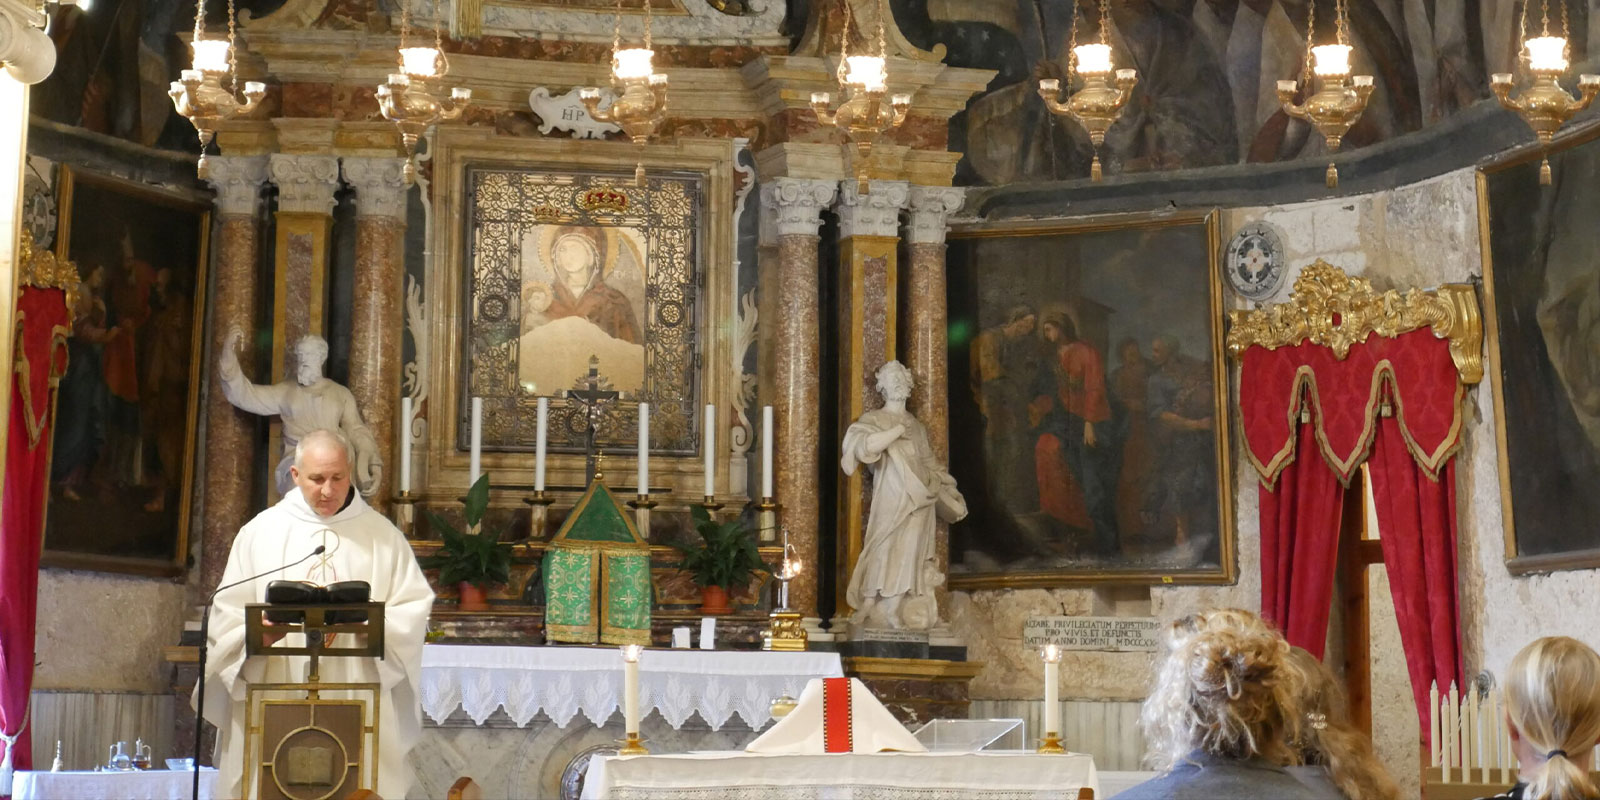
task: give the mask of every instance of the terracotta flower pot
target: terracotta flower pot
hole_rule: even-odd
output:
[[[489,608],[486,591],[484,588],[469,582],[462,581],[459,585],[459,611],[483,611]]]
[[[729,603],[729,595],[725,587],[715,586],[703,586],[702,591],[702,605],[699,612],[708,615],[719,615],[730,614],[733,610]]]

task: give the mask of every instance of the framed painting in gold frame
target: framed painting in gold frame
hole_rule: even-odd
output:
[[[1600,190],[1592,179],[1600,164],[1600,128],[1590,127],[1550,148],[1553,185],[1541,186],[1537,175],[1542,151],[1529,147],[1482,167],[1477,174],[1481,250],[1506,561],[1512,575],[1600,566],[1600,474],[1600,361],[1594,343],[1600,335],[1600,243],[1592,237],[1594,215],[1600,212]]]
[[[1234,580],[1234,517],[1226,366],[1223,357],[1218,228],[1215,211],[1162,216],[1118,215],[1085,220],[978,223],[953,229],[949,241],[949,381],[952,472],[968,501],[969,517],[951,527],[950,586],[959,589],[1062,586],[1098,583],[1226,583]]]
[[[62,165],[57,183],[60,207],[56,254],[77,264],[82,281],[72,334],[68,340],[68,365],[57,394],[42,563],[48,566],[174,576],[184,573],[187,556],[210,225],[210,205],[150,187]]]

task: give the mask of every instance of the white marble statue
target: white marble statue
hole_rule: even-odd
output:
[[[877,371],[878,388],[886,403],[882,408],[863,414],[845,433],[841,466],[849,476],[862,464],[869,465],[874,480],[870,509],[862,550],[854,566],[847,591],[847,601],[854,610],[852,624],[859,627],[929,630],[939,624],[934,591],[944,578],[936,561],[935,534],[938,521],[955,522],[967,516],[966,504],[953,479],[934,454],[924,425],[905,409],[913,384],[910,370],[897,361],[890,361]]]
[[[350,441],[355,452],[354,482],[363,495],[371,495],[381,477],[382,463],[375,437],[364,422],[354,396],[346,387],[324,377],[323,370],[328,354],[328,344],[321,336],[305,335],[295,344],[296,380],[267,385],[252,384],[242,373],[236,356],[243,333],[234,329],[219,359],[218,374],[226,398],[236,407],[255,414],[280,416],[283,423],[283,455],[274,472],[274,483],[280,495],[286,494],[295,485],[289,472],[296,445],[305,434],[320,429],[339,431]]]

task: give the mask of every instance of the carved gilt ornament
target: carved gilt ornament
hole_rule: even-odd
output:
[[[1331,349],[1340,360],[1346,358],[1354,345],[1365,342],[1373,332],[1389,339],[1417,329],[1430,328],[1436,337],[1449,340],[1452,358],[1464,384],[1477,384],[1483,376],[1481,315],[1473,287],[1465,284],[1446,284],[1436,289],[1376,292],[1368,280],[1350,276],[1320,259],[1305,268],[1296,280],[1290,301],[1253,310],[1230,312],[1226,348],[1235,359],[1253,345],[1273,349],[1307,341]]]

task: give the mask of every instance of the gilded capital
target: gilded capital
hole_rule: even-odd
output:
[[[909,183],[902,181],[871,181],[869,194],[858,194],[856,181],[848,180],[841,183],[837,212],[839,216],[839,237],[843,239],[860,236],[897,237],[899,232],[899,212],[907,206],[909,196]]]
[[[278,212],[285,213],[330,214],[336,203],[335,194],[339,184],[339,160],[336,156],[274,154],[270,156],[269,175],[279,191]]]
[[[344,181],[355,190],[355,204],[358,217],[378,217],[400,222],[405,221],[409,188],[404,177],[405,158],[357,158],[347,157],[342,160]]]
[[[216,193],[215,205],[218,216],[254,216],[258,210],[263,186],[268,179],[268,156],[213,156],[208,159],[209,170],[207,180]]]
[[[949,216],[961,208],[965,200],[965,189],[953,187],[914,186],[909,190],[910,214],[907,240],[912,244],[942,244],[945,240]]]
[[[837,181],[794,178],[775,178],[760,185],[764,225],[768,220],[777,236],[794,235],[816,235],[821,222],[820,214],[833,200],[838,188]]]

